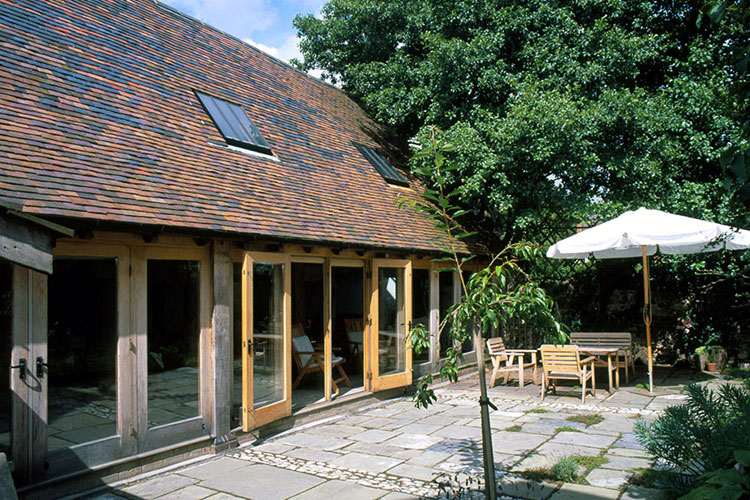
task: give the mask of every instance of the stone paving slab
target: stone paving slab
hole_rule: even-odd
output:
[[[414,434],[429,435],[434,433],[444,428],[446,425],[437,425],[425,424],[421,421],[413,423],[398,428],[398,431],[404,434]]]
[[[583,432],[562,431],[555,435],[551,440],[552,443],[565,444],[595,448],[608,448],[618,439],[617,436],[613,436],[598,434],[590,434]]]
[[[652,461],[646,458],[628,457],[617,455],[606,454],[605,456],[608,460],[608,463],[602,464],[602,468],[623,470],[626,471],[634,469],[651,467]]]
[[[397,458],[404,456],[400,454],[405,451],[405,448],[383,443],[377,443],[357,442],[340,451],[344,453],[356,452],[365,453]]]
[[[394,467],[388,471],[391,474],[404,477],[422,480],[423,481],[431,481],[440,473],[432,468],[406,463],[405,463]]]
[[[598,448],[592,448],[580,446],[574,444],[554,442],[549,441],[543,444],[534,451],[534,455],[540,455],[555,456],[559,458],[566,456],[572,456],[576,455],[585,456],[598,456],[602,450]]]
[[[647,458],[648,454],[645,450],[641,449],[611,447],[607,451],[607,455],[615,455],[628,457],[641,458]]]
[[[284,453],[289,451],[295,449],[295,445],[288,444],[284,444],[279,442],[267,442],[259,445],[255,446],[255,449],[272,453]]]
[[[629,486],[624,492],[620,498],[620,500],[659,500],[667,497],[665,493],[657,489],[646,488],[637,486]]]
[[[364,486],[354,483],[338,480],[332,480],[321,484],[291,498],[295,500],[330,500],[334,499],[361,500],[374,500],[383,497],[383,491],[373,488]]]
[[[230,457],[225,456],[220,458],[213,460],[179,471],[180,475],[200,480],[205,480],[220,474],[228,473],[247,466],[247,462]]]
[[[630,473],[622,470],[616,470],[602,468],[591,471],[585,479],[593,486],[608,488],[613,489],[617,489],[626,484]]]
[[[388,440],[400,435],[400,432],[389,431],[376,429],[371,429],[360,433],[349,436],[350,440],[372,443],[380,443]]]
[[[505,476],[497,480],[497,484],[498,492],[502,494],[526,499],[539,500],[548,498],[553,491],[557,488],[557,484],[536,483],[517,476]]]
[[[169,475],[152,479],[124,488],[123,491],[127,494],[147,500],[154,499],[166,494],[191,485],[198,483],[197,479],[179,475]]]
[[[335,459],[328,461],[330,464],[349,468],[378,473],[386,471],[403,462],[403,460],[381,456],[358,453],[348,453]]]
[[[428,450],[422,451],[412,458],[408,459],[408,463],[416,465],[427,466],[434,466],[444,462],[451,457],[451,452],[446,452],[432,451]]]
[[[196,485],[192,485],[175,491],[170,492],[158,498],[157,500],[165,499],[166,500],[202,500],[210,497],[215,494],[215,490],[213,490]]]
[[[545,435],[528,434],[516,432],[500,431],[492,435],[493,447],[493,451],[509,454],[518,454],[530,451],[549,439],[549,436]]]
[[[427,449],[443,440],[443,438],[428,435],[411,434],[407,435],[401,435],[383,443],[404,448],[415,449]]]
[[[344,438],[364,432],[366,429],[358,426],[338,424],[330,424],[332,425],[314,426],[307,431],[308,433],[322,435],[328,437],[333,437]]]
[[[621,448],[628,448],[638,450],[643,450],[643,447],[638,441],[635,434],[631,433],[622,434],[621,438],[616,441],[613,446]]]
[[[398,492],[393,492],[381,497],[381,500],[421,500],[420,497],[415,496],[410,494]]]
[[[258,464],[252,464],[242,469],[219,475],[201,482],[201,486],[225,492],[246,498],[269,500],[283,500],[307,490],[325,481],[324,479],[309,474]]]
[[[345,451],[340,452],[336,452],[307,448],[295,448],[284,453],[285,455],[306,460],[321,462],[328,462],[345,455]],[[259,450],[262,451],[269,451],[267,450]]]
[[[613,500],[617,499],[620,494],[619,490],[568,483],[564,483],[550,498],[550,500]]]
[[[328,451],[339,449],[352,444],[352,441],[339,438],[329,438],[324,436],[309,434],[303,432],[282,437],[278,442],[289,445],[305,447]]]
[[[430,434],[431,436],[458,439],[481,440],[481,427],[473,427],[454,425],[445,427]]]

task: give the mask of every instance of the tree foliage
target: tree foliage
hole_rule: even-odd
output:
[[[298,63],[302,69],[318,68],[364,106],[370,114],[399,133],[405,143],[429,125],[438,125],[455,149],[449,153],[457,168],[445,173],[444,188],[456,194],[455,204],[468,211],[461,221],[484,230],[483,235],[500,250],[515,241],[551,242],[549,238],[567,236],[578,222],[593,224],[642,206],[725,223],[736,222],[747,227],[750,199],[748,50],[750,33],[748,0],[712,0],[707,3],[681,0],[330,0],[323,6],[320,17],[304,16],[296,18],[304,60]],[[663,325],[657,317],[655,337],[674,332],[680,316],[689,316],[695,326],[683,349],[719,333],[725,346],[746,335],[750,258],[744,253],[654,259],[655,276],[676,295],[674,312]],[[582,303],[593,300],[589,289],[574,281],[606,272],[596,265],[576,268],[573,279],[562,284],[560,298]],[[608,328],[605,324],[593,325],[572,306],[568,322],[592,328]],[[612,294],[612,289],[601,291],[602,302]]]
[[[532,0],[524,2],[472,0],[426,1],[330,0],[323,8],[321,18],[302,16],[294,20],[302,38],[303,68],[320,67],[378,119],[396,129],[405,138],[413,137],[426,123],[439,126],[456,149],[455,156],[460,168],[448,175],[447,186],[458,191],[458,204],[470,208],[469,218],[489,229],[501,249],[510,241],[535,238],[552,226],[569,227],[595,213],[605,218],[629,207],[644,205],[699,217],[724,218],[728,208],[721,186],[725,176],[718,158],[728,142],[740,141],[741,129],[729,90],[736,75],[717,62],[725,59],[719,42],[732,34],[730,26],[698,24],[702,5],[687,1],[586,0],[568,1]]]

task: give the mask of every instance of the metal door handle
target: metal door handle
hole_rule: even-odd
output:
[[[27,362],[25,358],[20,358],[18,361],[18,365],[12,366],[9,368],[14,369],[19,369],[19,377],[22,381],[26,379],[27,367]]]
[[[38,356],[36,359],[36,376],[39,378],[43,378],[44,374],[44,368],[49,366],[47,365],[49,364],[45,363],[44,364],[44,360],[42,356]]]

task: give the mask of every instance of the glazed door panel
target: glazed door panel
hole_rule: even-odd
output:
[[[248,431],[280,418],[291,414],[291,281],[289,256],[275,254],[246,253],[243,261],[242,280],[242,349],[243,393],[242,418],[243,430]]]
[[[373,263],[369,326],[369,340],[368,345],[370,362],[371,378],[370,391],[376,391],[409,385],[412,380],[412,352],[408,340],[408,334],[411,323],[411,303],[412,295],[411,286],[412,274],[411,261],[375,259]]]

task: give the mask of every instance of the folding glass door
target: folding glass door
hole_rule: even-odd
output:
[[[375,391],[408,385],[412,379],[412,353],[408,340],[408,332],[411,325],[412,275],[411,261],[404,260],[374,259],[372,269],[372,285],[370,305],[370,322],[368,349],[370,362],[368,368],[371,374],[370,390]]]
[[[243,260],[242,279],[242,418],[243,430],[248,431],[277,419],[291,414],[291,314],[291,281],[289,257],[285,255],[257,253],[246,253]]]

